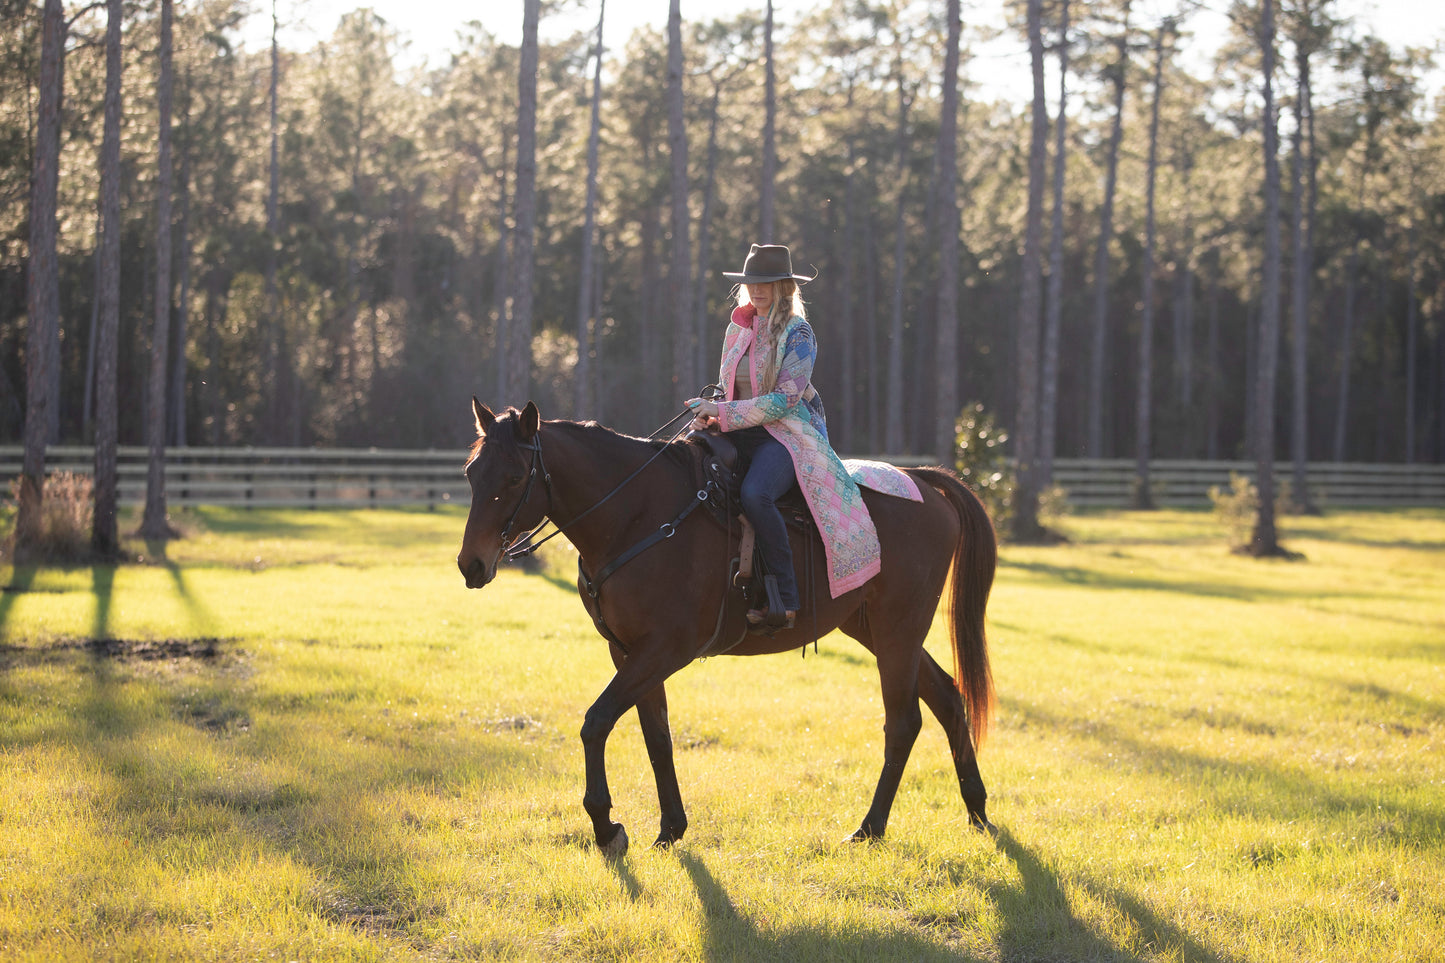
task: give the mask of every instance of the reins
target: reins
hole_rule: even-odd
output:
[[[644,471],[690,428],[685,424],[661,445],[656,453],[594,504],[564,524],[558,524],[550,516],[552,505],[551,475],[546,469],[541,450],[540,430],[530,443],[517,442],[518,446],[532,452],[528,478],[522,497],[502,533],[503,554],[509,562],[535,553],[541,545],[556,537],[604,505]],[[528,500],[540,466],[548,500],[548,513],[534,529],[510,541],[511,529],[519,513]],[[684,407],[680,412],[649,435],[652,440],[669,429],[680,420],[694,414],[692,408]],[[662,526],[660,530],[671,530],[708,495],[700,490],[696,498],[680,516]],[[709,385],[702,391],[701,396],[711,398],[722,397],[723,391],[719,385]],[[535,541],[536,537],[549,523],[556,526],[556,530]]]

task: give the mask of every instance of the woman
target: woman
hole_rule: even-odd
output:
[[[799,284],[813,279],[794,274],[787,246],[753,244],[740,273],[723,272],[738,283],[737,301],[724,339],[719,382],[724,387],[724,402],[693,398],[687,403],[696,413],[694,428],[715,426],[728,434],[750,461],[742,486],[743,511],[754,527],[765,567],[776,578],[784,613],[751,610],[747,617],[754,624],[792,625],[800,605],[787,529],[775,502],[798,481],[825,543],[831,594],[835,597],[864,583],[880,570],[877,535],[856,485],[829,444],[822,401],[810,380],[816,355],[816,340],[799,293]]]

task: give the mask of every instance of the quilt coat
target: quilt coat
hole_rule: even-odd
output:
[[[828,441],[822,400],[810,382],[816,356],[816,340],[810,325],[800,317],[790,319],[777,346],[777,376],[775,390],[750,399],[734,400],[737,366],[747,362],[754,386],[762,383],[763,353],[754,350],[753,322],[757,311],[751,304],[734,308],[723,345],[719,384],[725,388],[725,401],[718,403],[718,425],[724,432],[761,425],[789,451],[800,487],[824,542],[830,593],[835,598],[865,583],[880,571],[880,548],[876,530],[864,503],[855,476],[836,455]],[[913,480],[901,471],[880,463],[858,462],[854,471],[871,487],[916,501],[922,498]]]

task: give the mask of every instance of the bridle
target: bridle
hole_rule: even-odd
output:
[[[503,528],[501,535],[501,546],[494,561],[494,569],[504,555],[509,561],[535,551],[536,546],[527,547],[526,543],[547,524],[552,506],[552,488],[550,472],[546,468],[542,453],[539,431],[530,442],[517,442],[517,447],[532,452],[526,483],[521,496]],[[529,500],[540,469],[547,495],[547,512],[538,526],[519,537],[514,544],[511,536],[519,514]],[[524,546],[519,550],[518,545]]]
[[[516,441],[517,447],[531,452],[527,481],[517,505],[512,511],[501,534],[501,545],[492,565],[494,570],[503,558],[512,561],[533,554],[546,542],[559,535],[603,505],[643,472],[690,428],[686,424],[675,432],[656,453],[594,504],[564,524],[558,524],[550,518],[553,508],[553,493],[550,473],[546,468],[541,445],[541,424],[529,442]],[[513,539],[512,532],[520,513],[529,500],[540,470],[547,496],[547,511],[538,525]],[[708,498],[707,490],[700,490],[683,515],[662,525],[661,530],[667,538],[675,531],[676,524],[698,504]],[[690,407],[684,409],[652,433],[653,437],[665,431],[683,418],[694,414]],[[723,397],[721,386],[709,385],[701,391],[701,396],[714,400]],[[550,523],[557,527],[540,540],[535,537]]]

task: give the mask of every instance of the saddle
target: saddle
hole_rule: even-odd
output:
[[[742,512],[740,491],[747,464],[734,443],[721,432],[705,431],[690,436],[701,452],[700,467],[702,484],[724,496],[708,500],[708,507],[713,516],[730,534],[738,529],[737,553],[731,557],[729,586],[718,625],[733,624],[733,614],[743,615],[748,608],[765,608],[772,612],[782,612],[774,575],[766,574],[760,579],[754,577],[755,572],[764,571],[753,527]],[[811,593],[812,543],[816,526],[800,489],[795,484],[777,504],[787,526],[804,534],[807,546],[809,577],[798,581]],[[717,635],[700,655],[721,654],[740,642],[744,635],[738,634],[724,645]],[[748,626],[744,616],[742,620],[747,634],[772,636],[779,625]]]

